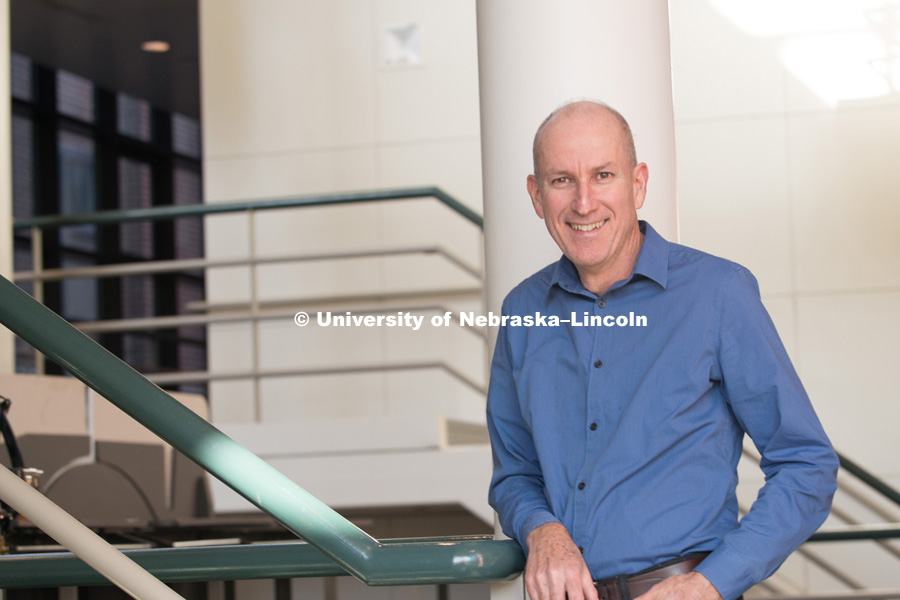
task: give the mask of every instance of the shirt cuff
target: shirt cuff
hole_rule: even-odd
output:
[[[551,522],[560,522],[551,512],[544,510],[538,510],[525,520],[519,530],[519,542],[527,556],[528,550],[526,541],[528,536],[533,530],[542,525]]]
[[[721,546],[704,559],[704,560],[695,570],[705,576],[725,600],[735,600],[756,583],[747,569],[746,560],[726,546]]]

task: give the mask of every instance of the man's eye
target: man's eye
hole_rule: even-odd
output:
[[[598,178],[603,179],[609,178],[613,176],[613,174],[609,172],[599,172],[597,176]]]
[[[554,184],[565,184],[569,182],[571,178],[565,177],[558,177],[552,180],[553,185]]]

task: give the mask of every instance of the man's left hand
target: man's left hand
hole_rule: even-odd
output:
[[[641,600],[723,600],[717,589],[700,572],[692,572],[667,578],[652,587],[645,593],[638,597]]]

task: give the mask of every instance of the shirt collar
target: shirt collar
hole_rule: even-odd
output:
[[[645,237],[629,282],[637,275],[641,275],[656,282],[664,289],[667,287],[668,269],[668,259],[669,243],[645,221],[639,221],[640,228]]]
[[[610,289],[615,289],[625,285],[639,276],[653,280],[664,289],[667,285],[668,267],[668,242],[654,230],[650,224],[645,221],[639,221],[639,225],[644,238],[637,260],[634,266],[630,277],[625,281],[613,285]],[[584,295],[594,295],[583,287],[575,265],[567,257],[562,256],[556,266],[549,284],[548,293],[555,285],[567,291]]]

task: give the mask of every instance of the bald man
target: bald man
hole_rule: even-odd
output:
[[[636,215],[644,202],[649,173],[647,165],[637,162],[630,128],[621,114],[598,102],[576,102],[554,111],[540,126],[534,140],[534,173],[526,179],[533,206],[564,256],[518,285],[503,302],[504,316],[558,316],[559,327],[537,319],[508,321],[499,331],[492,367],[487,413],[495,464],[489,497],[505,532],[519,542],[527,554],[525,583],[532,600],[723,600],[732,600],[769,575],[826,519],[836,484],[837,459],[762,304],[755,278],[740,265],[666,241]],[[766,482],[749,513],[738,521],[736,468],[746,432],[760,451]]]

